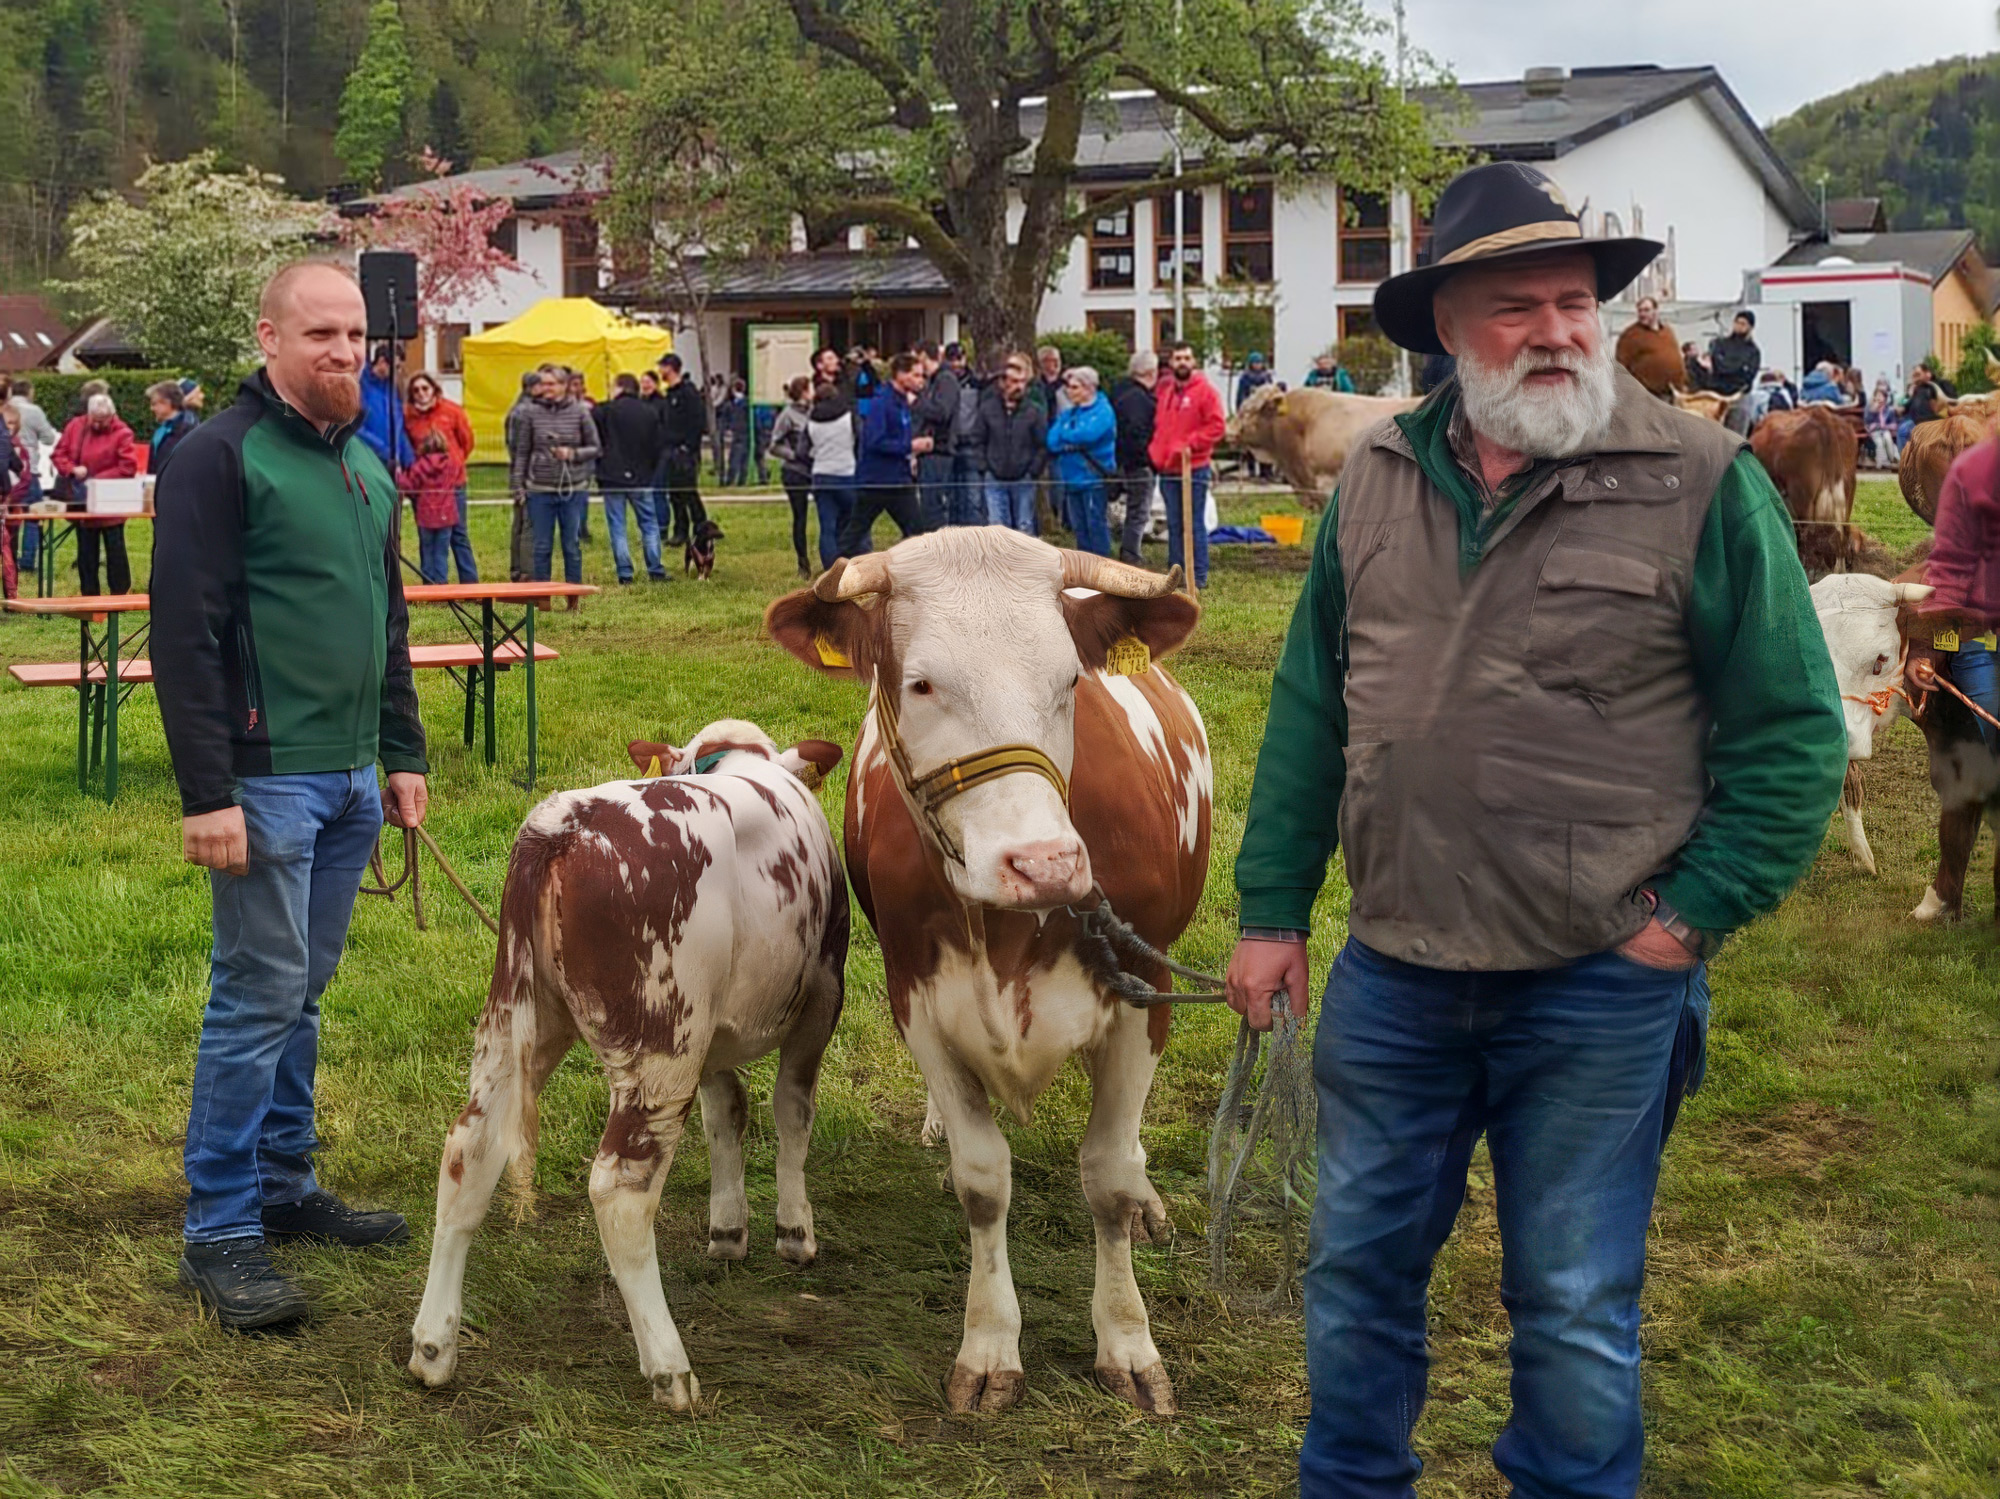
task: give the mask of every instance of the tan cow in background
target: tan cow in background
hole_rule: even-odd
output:
[[[1988,409],[1968,402],[1950,407],[1950,415],[1915,426],[1901,453],[1898,474],[1899,486],[1909,508],[1928,525],[1934,525],[1937,504],[1945,475],[1958,455],[1983,439],[1992,429],[1992,415]]]
[[[1304,506],[1317,510],[1337,483],[1347,457],[1363,435],[1383,420],[1419,406],[1421,397],[1398,398],[1335,392],[1317,388],[1285,389],[1266,384],[1241,405],[1228,425],[1226,441],[1277,467]]]

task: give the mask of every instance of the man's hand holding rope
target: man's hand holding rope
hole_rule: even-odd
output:
[[[1299,932],[1294,935],[1243,935],[1234,949],[1225,977],[1227,999],[1231,1009],[1245,1018],[1254,1030],[1269,1030],[1272,1024],[1271,997],[1281,991],[1287,994],[1290,1014],[1296,1019],[1304,1018],[1310,1002],[1307,933]]]

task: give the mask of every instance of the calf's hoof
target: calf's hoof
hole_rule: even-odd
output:
[[[709,1258],[727,1261],[741,1261],[747,1256],[748,1227],[725,1229],[711,1227],[706,1251]]]
[[[654,1376],[651,1381],[653,1400],[678,1412],[690,1411],[701,1396],[698,1379],[689,1371]]]
[[[777,1225],[775,1249],[779,1258],[796,1266],[805,1267],[815,1263],[817,1256],[816,1240],[811,1224],[807,1223],[795,1226]]]
[[[1172,1224],[1160,1199],[1156,1195],[1147,1200],[1130,1202],[1129,1238],[1135,1243],[1166,1244],[1173,1236]]]
[[[1096,1379],[1107,1392],[1146,1413],[1162,1417],[1173,1417],[1177,1412],[1174,1388],[1162,1362],[1156,1361],[1146,1368],[1134,1371],[1117,1366],[1098,1365],[1095,1370]]]
[[[1927,886],[1923,898],[1910,914],[1913,919],[1921,922],[1956,921],[1959,917],[1959,911],[1945,903],[1939,896],[1934,886]]]
[[[412,1375],[429,1388],[438,1388],[449,1382],[455,1371],[457,1347],[455,1340],[427,1339],[420,1337],[415,1338],[412,1356],[407,1367]]]
[[[1021,1370],[1003,1370],[981,1371],[956,1363],[944,1387],[948,1404],[953,1411],[994,1413],[1005,1410],[1019,1402],[1025,1387],[1025,1373]]]

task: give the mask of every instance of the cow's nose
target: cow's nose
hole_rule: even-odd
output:
[[[1025,908],[1046,908],[1072,903],[1085,897],[1089,890],[1088,862],[1080,839],[1073,836],[1018,845],[1001,855],[1000,881],[1003,892],[1014,903]]]

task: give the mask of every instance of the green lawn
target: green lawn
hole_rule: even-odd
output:
[[[431,931],[416,933],[405,905],[365,901],[326,1012],[320,1091],[326,1179],[354,1199],[403,1208],[420,1226],[414,1243],[381,1255],[284,1250],[320,1311],[299,1335],[233,1339],[201,1324],[175,1286],[185,1099],[205,986],[206,880],[177,859],[176,806],[154,705],[142,692],[125,719],[124,792],[110,809],[73,790],[74,699],[7,687],[0,708],[0,1399],[0,1494],[530,1496],[1274,1495],[1288,1493],[1306,1394],[1296,1311],[1274,1300],[1271,1244],[1247,1244],[1241,1295],[1206,1289],[1204,1148],[1234,1019],[1183,1011],[1148,1109],[1145,1143],[1179,1236],[1136,1259],[1184,1415],[1170,1425],[1140,1418],[1090,1385],[1092,1229],[1076,1180],[1084,1084],[1067,1069],[1032,1126],[1016,1127],[1012,1251],[1025,1317],[1028,1399],[1002,1417],[953,1417],[940,1398],[962,1314],[966,1234],[939,1155],[916,1145],[923,1089],[888,1020],[874,938],[856,930],[847,1011],[826,1065],[810,1174],[823,1258],[799,1273],[771,1253],[772,1129],[752,1114],[752,1257],[730,1268],[705,1260],[705,1149],[691,1133],[666,1188],[659,1231],[667,1289],[706,1396],[692,1419],[651,1405],[584,1196],[604,1090],[585,1054],[571,1056],[544,1097],[539,1215],[519,1227],[497,1211],[472,1256],[459,1383],[425,1394],[402,1371],[424,1271],[437,1152],[457,1109],[493,943],[437,881]],[[1862,876],[1834,837],[1792,901],[1732,944],[1718,964],[1709,1075],[1667,1154],[1647,1296],[1649,1496],[1994,1496],[2000,1488],[2000,963],[1985,912],[1958,929],[1909,923],[1937,850],[1919,737],[1904,725],[1868,774],[1879,880]],[[628,774],[621,744],[748,715],[779,738],[854,739],[860,692],[810,673],[757,637],[762,607],[791,577],[783,505],[732,505],[714,582],[609,591],[539,631],[565,658],[541,676],[545,789]],[[1221,551],[1202,629],[1175,664],[1207,715],[1218,775],[1209,898],[1179,952],[1202,968],[1223,964],[1233,929],[1232,869],[1269,682],[1305,553]],[[1470,1201],[1436,1276],[1434,1397],[1421,1429],[1426,1497],[1502,1494],[1485,1453],[1507,1410],[1490,1174],[1480,1156]],[[518,683],[502,679],[504,766],[493,772],[463,749],[449,681],[422,684],[435,755],[433,829],[489,905],[529,797],[508,779],[521,763]],[[75,646],[69,625],[0,619],[3,659],[58,659]],[[1870,482],[1860,518],[1875,535],[1914,540],[1898,499]],[[1314,962],[1328,962],[1341,936],[1345,889],[1334,879],[1320,909]],[[504,510],[476,510],[476,543],[489,566],[504,556]],[[424,610],[419,638],[451,639],[447,617]],[[601,529],[589,576],[610,582]]]

